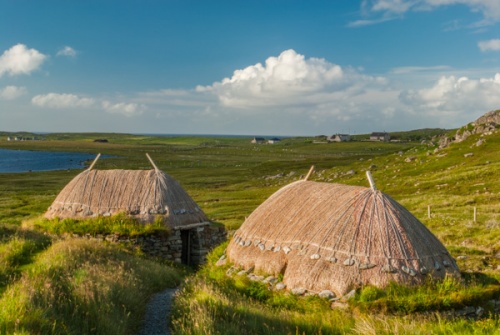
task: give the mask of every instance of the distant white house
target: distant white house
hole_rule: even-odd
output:
[[[8,136],[7,139],[7,141],[37,141],[41,140],[40,138],[36,137],[25,137],[19,136],[11,137],[13,136]]]
[[[386,132],[373,132],[370,136],[370,140],[373,141],[382,141],[386,142],[390,140],[390,135]]]
[[[350,141],[351,139],[350,135],[348,134],[334,134],[336,135],[332,135],[327,138],[328,142],[341,142]]]
[[[266,142],[265,138],[259,137],[254,137],[252,141],[250,142],[253,144],[264,144]]]
[[[281,141],[281,139],[275,137],[270,139],[266,142],[269,144],[275,144]]]

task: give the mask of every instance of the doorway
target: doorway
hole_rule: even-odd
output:
[[[182,243],[181,258],[181,263],[185,265],[191,265],[191,231],[189,230],[181,230],[181,239]]]

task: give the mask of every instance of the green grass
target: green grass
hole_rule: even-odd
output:
[[[172,318],[172,324],[175,334],[237,334],[241,333],[258,334],[430,334],[495,334],[500,323],[498,316],[492,316],[492,306],[488,303],[492,299],[500,299],[500,285],[495,278],[479,273],[469,274],[464,272],[462,280],[449,277],[440,282],[429,282],[421,286],[409,287],[393,284],[384,289],[366,287],[359,291],[349,303],[340,304],[343,308],[331,308],[331,302],[315,296],[298,297],[285,292],[270,291],[267,285],[251,281],[246,276],[226,275],[229,264],[225,266],[215,266],[215,262],[223,253],[226,245],[222,245],[212,252],[206,265],[194,276],[187,279],[179,296],[175,303],[175,312]],[[460,318],[449,319],[445,311],[452,309],[458,309],[471,305],[485,307],[485,318],[477,321]]]
[[[438,282],[429,282],[424,285],[412,287],[404,286],[392,283],[384,290],[372,287],[366,287],[360,290],[353,303],[353,305],[358,307],[365,311],[391,313],[404,315],[419,312],[442,311],[480,305],[487,306],[490,300],[500,298],[500,283],[493,278],[478,274],[471,274],[463,273],[463,280],[450,277]]]
[[[180,283],[182,277],[179,271],[146,259],[138,258],[101,243],[92,242],[80,239],[55,242],[51,247],[40,253],[34,262],[23,272],[21,277],[9,285],[0,297],[0,334],[128,334],[137,332],[141,324],[148,298],[154,293],[168,287],[174,287]]]
[[[304,298],[269,291],[266,286],[242,278],[226,277],[224,268],[212,267],[222,248],[211,254],[209,264],[185,280],[172,321],[176,334],[449,334],[495,334],[500,326],[498,316],[489,315],[488,299],[499,297],[500,261],[496,256],[500,247],[500,134],[485,136],[483,146],[474,146],[480,136],[474,135],[465,141],[437,151],[437,144],[421,144],[420,140],[432,138],[441,129],[396,134],[401,139],[420,139],[416,142],[383,143],[361,142],[316,144],[313,138],[289,138],[276,145],[251,145],[248,138],[158,137],[121,134],[52,134],[43,142],[8,142],[0,137],[0,148],[73,151],[108,154],[114,158],[98,160],[97,169],[151,169],[144,154],[149,153],[159,167],[177,179],[211,219],[235,230],[253,210],[279,188],[304,176],[313,164],[317,168],[311,180],[369,186],[364,171],[371,170],[378,188],[405,206],[441,240],[456,259],[464,275],[464,281],[447,280],[412,288],[391,285],[386,291],[368,287],[361,290],[345,309],[331,309],[329,302],[314,297]],[[33,334],[46,332],[71,333],[83,323],[83,315],[93,315],[92,324],[80,333],[94,333],[97,326],[103,334],[131,333],[138,327],[145,302],[151,293],[173,284],[161,283],[162,271],[174,271],[176,278],[182,278],[182,272],[155,261],[142,259],[105,246],[76,245],[74,240],[52,243],[39,230],[56,233],[75,232],[98,234],[106,229],[131,234],[148,233],[121,220],[101,221],[45,221],[39,219],[58,193],[79,171],[74,170],[17,174],[0,174],[0,281],[0,306],[9,306],[0,317],[0,332]],[[471,304],[484,306],[488,312],[483,320],[450,319],[445,316],[447,310]],[[138,301],[136,307],[119,292],[130,291]],[[70,307],[55,308],[56,295]],[[124,278],[112,276],[110,268],[117,268]],[[93,143],[94,138],[106,138],[110,143]],[[136,262],[155,269],[153,274]],[[124,269],[134,269],[131,278]],[[473,220],[474,206],[477,211],[477,221]],[[143,294],[135,290],[146,285]],[[86,288],[86,293],[79,291],[80,284]],[[428,205],[432,215],[428,219]]]
[[[123,214],[119,214],[108,217],[100,217],[85,219],[69,219],[71,218],[61,219],[57,218],[49,220],[42,217],[24,222],[23,227],[39,231],[46,232],[57,235],[70,234],[76,234],[81,236],[88,235],[94,236],[99,235],[116,234],[129,237],[157,234],[168,236],[170,232],[169,228],[164,225],[161,217],[151,224],[143,224],[134,219]]]

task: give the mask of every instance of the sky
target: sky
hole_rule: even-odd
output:
[[[459,128],[491,110],[500,109],[500,0],[492,0],[139,0],[36,0],[0,0],[0,131],[65,132],[98,132],[168,134],[202,134],[304,136],[329,135],[337,133],[363,134],[378,131],[400,131],[427,128]]]

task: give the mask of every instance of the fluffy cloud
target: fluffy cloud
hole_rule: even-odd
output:
[[[69,46],[65,46],[58,51],[56,55],[58,56],[75,57],[77,54],[76,50]]]
[[[92,106],[95,102],[95,100],[91,98],[80,97],[76,95],[72,94],[66,94],[50,93],[45,95],[37,95],[32,98],[32,104],[40,107],[61,108],[83,108]]]
[[[118,103],[114,104],[108,101],[103,101],[101,104],[103,109],[107,112],[111,113],[115,113],[124,115],[128,117],[139,115],[143,114],[146,109],[146,106],[142,104],[132,103]]]
[[[6,86],[5,88],[1,89],[0,90],[0,99],[7,100],[12,100],[17,98],[27,93],[27,91],[25,87],[11,86]]]
[[[500,107],[500,73],[497,73],[493,78],[470,79],[467,77],[443,76],[431,87],[418,90],[408,90],[401,93],[400,97],[401,101],[417,113],[422,112],[428,115],[438,116],[439,115],[450,115],[457,116],[469,113],[482,113]],[[451,123],[456,120],[448,120]],[[473,120],[467,120],[464,124]]]
[[[486,111],[500,107],[500,73],[488,78],[476,78],[450,75],[454,70],[448,66],[394,68],[387,78],[368,76],[355,69],[330,63],[323,59],[307,58],[290,49],[275,57],[269,57],[265,62],[234,71],[233,75],[209,86],[198,86],[195,92],[158,92],[144,96],[162,98],[174,105],[173,101],[190,101],[205,102],[205,108],[191,108],[184,113],[192,120],[202,119],[206,123],[214,123],[218,120],[227,127],[236,128],[241,124],[274,134],[276,130],[301,129],[301,125],[306,125],[310,129],[326,129],[330,131],[348,131],[353,128],[359,131],[415,129],[432,126],[448,128],[458,127],[471,121]],[[402,83],[411,83],[410,89],[402,88]],[[178,108],[190,106],[177,103]]]
[[[500,39],[491,39],[493,40],[481,41],[477,44],[481,51],[485,52],[486,51],[500,51]]]
[[[384,79],[380,78],[364,76],[352,69],[343,69],[338,65],[330,63],[323,59],[315,58],[308,59],[292,50],[286,50],[277,57],[269,57],[263,65],[259,63],[234,72],[232,78],[226,78],[209,86],[198,86],[196,90],[200,93],[211,93],[217,96],[223,106],[244,108],[257,107],[315,105],[320,103],[354,96],[361,93],[371,85],[384,86]]]
[[[4,52],[0,57],[0,77],[5,74],[16,75],[25,74],[29,74],[34,71],[38,69],[47,58],[47,57],[38,51],[34,49],[28,49],[25,45],[21,44],[17,44]]]

